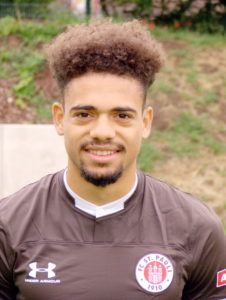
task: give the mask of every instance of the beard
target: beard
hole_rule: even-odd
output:
[[[83,166],[81,166],[80,169],[80,175],[88,182],[98,187],[105,187],[108,185],[115,183],[121,176],[123,172],[123,168],[121,165],[118,169],[111,173],[103,175],[93,172],[91,172],[88,170]]]
[[[110,172],[107,174],[98,174],[98,172],[93,171],[95,172],[89,171],[89,170],[86,166],[83,161],[80,161],[80,164],[76,166],[78,166],[80,170],[80,175],[88,182],[98,187],[106,187],[107,185],[115,183],[121,176],[123,172],[123,165],[118,166],[118,168],[114,171]],[[90,141],[81,145],[80,150],[84,150],[89,146],[109,145],[113,147],[119,151],[125,151],[125,147],[124,146],[120,144],[106,143],[102,143],[98,141]],[[104,167],[103,163],[96,167]]]

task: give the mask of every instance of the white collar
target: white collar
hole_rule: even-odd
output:
[[[109,215],[117,212],[123,209],[124,209],[124,205],[125,201],[127,201],[134,192],[136,189],[138,182],[137,174],[136,173],[135,183],[132,189],[126,195],[119,199],[109,203],[102,205],[99,206],[92,203],[82,198],[75,193],[69,186],[66,179],[67,169],[66,169],[64,173],[64,177],[63,178],[65,187],[68,192],[73,198],[75,202],[75,206],[85,212],[96,217],[97,218]]]

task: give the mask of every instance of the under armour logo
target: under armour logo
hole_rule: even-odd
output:
[[[34,278],[36,278],[37,274],[37,273],[41,272],[39,273],[46,273],[44,272],[48,273],[48,278],[51,278],[56,276],[54,271],[53,273],[53,271],[56,267],[56,265],[52,263],[48,263],[48,268],[37,268],[37,262],[32,262],[34,263],[30,263],[29,266],[31,270],[29,273],[29,277],[30,276]]]

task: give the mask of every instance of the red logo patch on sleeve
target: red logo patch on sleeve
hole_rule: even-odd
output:
[[[217,287],[220,287],[226,285],[226,269],[222,270],[217,273]]]

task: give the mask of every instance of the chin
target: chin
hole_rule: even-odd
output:
[[[81,168],[80,171],[80,175],[88,182],[96,186],[101,187],[105,187],[111,184],[114,184],[121,176],[123,172],[123,168],[121,167],[116,170],[115,171],[102,173],[103,172],[92,172],[90,171],[85,168]]]

